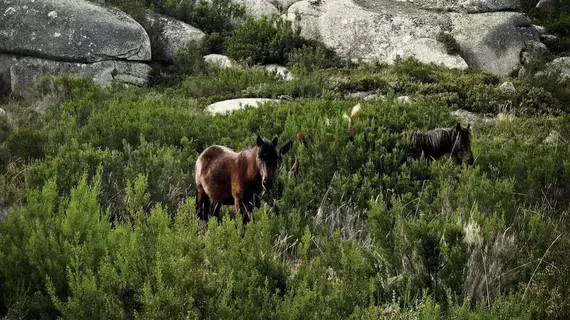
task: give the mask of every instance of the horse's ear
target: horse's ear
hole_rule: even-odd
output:
[[[258,147],[261,147],[264,143],[263,139],[262,139],[258,134],[256,143]]]
[[[459,121],[456,126],[456,129],[459,130],[461,129],[461,124]]]
[[[292,145],[292,141],[290,140],[288,140],[280,149],[280,154],[283,155],[287,153],[290,149]]]
[[[275,146],[277,146],[278,142],[278,136],[275,136],[273,140],[272,139],[272,144]]]
[[[468,132],[470,129],[470,123],[468,123],[467,128]]]

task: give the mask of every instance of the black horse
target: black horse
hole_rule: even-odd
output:
[[[450,153],[457,163],[471,165],[474,161],[470,143],[470,124],[464,129],[459,122],[457,125],[450,128],[440,128],[422,133],[418,132],[413,133],[410,139],[410,143],[408,151],[408,156],[419,158],[423,154],[428,161],[436,160]]]

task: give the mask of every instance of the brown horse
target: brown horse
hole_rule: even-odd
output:
[[[287,153],[291,147],[292,142],[288,141],[279,149],[277,149],[278,140],[277,136],[271,141],[262,139],[258,135],[256,145],[238,153],[224,146],[210,146],[201,153],[196,162],[195,169],[196,195],[196,204],[197,216],[206,221],[212,214],[220,219],[219,213],[220,205],[234,205],[237,211],[242,214],[244,223],[250,221],[250,214],[254,207],[259,207],[259,201],[255,200],[263,190],[273,186],[281,156]],[[212,205],[214,205],[214,209],[212,213]]]
[[[442,128],[436,129],[423,133],[417,132],[412,134],[410,144],[408,151],[408,155],[417,158],[423,154],[425,158],[429,161],[438,159],[445,155],[449,154],[459,163],[465,163],[471,165],[474,161],[470,143],[470,124],[464,129],[459,122],[457,125],[450,128]]]

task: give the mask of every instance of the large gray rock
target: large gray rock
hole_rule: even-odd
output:
[[[452,34],[460,46],[462,56],[470,67],[481,69],[499,76],[509,76],[517,74],[521,66],[521,53],[526,47],[527,41],[539,41],[538,32],[532,26],[528,18],[522,14],[511,12],[498,12],[494,13],[470,14],[451,14],[453,22]]]
[[[455,3],[459,5],[462,12],[445,12],[431,11],[406,1],[384,0],[327,0],[319,3],[305,0],[294,3],[282,18],[294,21],[294,25],[301,27],[302,36],[322,42],[344,58],[368,61],[374,60],[391,64],[399,58],[416,57],[420,62],[441,64],[447,67],[463,69],[469,66],[502,76],[513,75],[521,66],[520,56],[529,41],[539,41],[539,33],[523,14],[512,12],[501,12],[469,14],[464,11],[483,11],[485,5],[488,10],[505,9],[508,3],[515,4],[519,1],[495,0],[484,1],[444,0],[417,0],[423,3],[435,3],[442,6]],[[443,30],[454,37],[459,47],[459,55],[449,54],[445,45],[437,41],[438,36]],[[467,10],[467,5],[477,5],[478,10]]]
[[[435,62],[451,68],[466,68],[466,64],[461,57],[448,54],[443,45],[439,44],[435,39],[438,33],[451,25],[451,20],[445,15],[416,8],[413,4],[387,0],[367,1],[337,0],[329,0],[316,6],[309,1],[301,1],[291,6],[284,18],[294,21],[299,14],[301,19],[299,23],[303,36],[322,42],[343,57],[367,61],[375,60],[389,63],[393,63],[398,57],[415,57],[419,60],[426,63]]]
[[[460,55],[451,55],[447,53],[444,44],[441,43],[434,39],[426,38],[421,38],[411,43],[404,45],[399,48],[394,50],[389,56],[388,61],[392,62],[398,57],[402,59],[413,57],[425,63],[441,64],[449,68],[466,69],[468,66],[465,60]]]
[[[557,73],[562,77],[566,78],[570,78],[570,57],[560,57],[546,64],[546,69],[544,70],[548,73]]]
[[[198,29],[190,25],[172,18],[153,13],[147,13],[146,19],[153,24],[157,24],[160,26],[161,30],[160,34],[150,41],[156,41],[153,44],[154,51],[152,53],[153,60],[172,61],[175,55],[189,43],[193,41],[199,42],[205,37],[205,33]]]
[[[105,8],[96,4],[83,0],[1,0],[0,5],[0,52],[5,52],[28,55],[55,60],[79,62],[93,62],[116,59],[127,60],[148,61],[151,57],[150,40],[144,29],[134,20],[127,15],[117,10]]]
[[[489,12],[512,10],[517,10],[520,6],[520,0],[408,0],[408,1],[416,4],[423,8],[435,10],[439,10],[474,13]]]
[[[247,107],[251,107],[256,108],[259,106],[269,102],[273,102],[276,103],[281,101],[281,100],[261,98],[242,98],[236,99],[228,100],[217,102],[206,107],[206,112],[207,112],[213,115],[222,114],[226,114],[233,111],[243,109]]]
[[[12,93],[19,96],[24,96],[28,85],[32,82],[45,75],[49,75],[53,76],[66,74],[70,74],[74,76],[91,78],[97,83],[104,86],[108,85],[114,80],[130,84],[139,85],[145,84],[148,80],[151,69],[147,64],[138,62],[120,61],[106,61],[90,63],[63,62],[30,57],[21,58],[11,57],[10,61],[8,85]]]

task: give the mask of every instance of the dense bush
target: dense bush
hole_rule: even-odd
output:
[[[511,94],[497,89],[505,79],[474,71],[449,70],[408,60],[391,67],[375,64],[344,65],[338,68],[324,68],[322,55],[306,48],[292,54],[290,62],[299,68],[294,80],[283,82],[264,70],[201,69],[189,47],[186,76],[180,75],[180,84],[159,88],[98,87],[90,81],[69,78],[43,79],[24,99],[1,107],[10,113],[8,136],[0,151],[0,211],[11,208],[7,220],[0,224],[0,318],[133,318],[312,319],[445,318],[566,318],[570,311],[567,300],[570,259],[569,215],[570,158],[567,104],[570,91],[564,80],[539,78],[512,80],[518,90]],[[253,222],[245,226],[232,217],[233,208],[223,208],[224,222],[199,222],[194,211],[193,167],[199,152],[216,143],[238,149],[252,146],[257,134],[295,140],[292,151],[284,157],[275,189],[263,195],[266,205],[253,213]],[[459,107],[495,116],[502,111],[511,117],[473,124],[472,147],[476,159],[473,167],[458,166],[446,158],[428,165],[424,160],[407,159],[404,132],[451,126],[458,122],[449,112]],[[235,97],[278,97],[286,94],[294,99],[214,117],[202,112],[210,102]],[[358,101],[362,104],[353,141],[349,142],[345,115]],[[350,95],[361,90],[379,95],[365,102]],[[309,148],[297,142],[296,133],[304,132]],[[403,94],[411,97],[407,104],[396,99]]]
[[[225,35],[229,34],[234,28],[236,23],[245,17],[245,8],[241,5],[237,4],[230,0],[213,0],[209,1],[201,0],[107,0],[106,5],[117,7],[130,15],[145,27],[149,27],[145,18],[145,11],[150,9],[185,22],[209,34],[215,32]]]
[[[275,63],[286,64],[292,51],[297,48],[301,48],[306,41],[300,35],[300,29],[295,29],[290,21],[278,18],[274,19],[263,18],[261,19],[249,19],[243,24],[237,27],[231,36],[227,39],[226,48],[226,53],[233,58],[255,64],[266,64]]]

